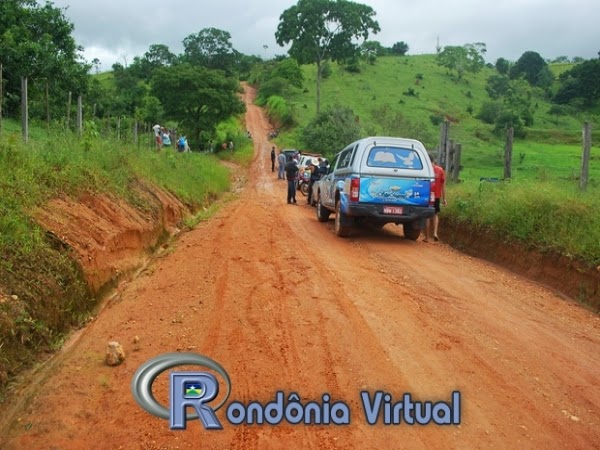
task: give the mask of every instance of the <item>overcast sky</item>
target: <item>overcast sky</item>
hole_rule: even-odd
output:
[[[553,59],[559,56],[591,58],[597,57],[600,50],[600,0],[456,0],[445,2],[437,0],[364,0],[359,2],[373,7],[382,32],[369,37],[388,47],[401,40],[409,45],[409,54],[434,54],[438,37],[441,46],[483,42],[487,45],[486,61],[494,63],[499,56],[515,62],[526,50],[537,51],[544,59]],[[296,0],[72,0],[53,0],[54,7],[68,7],[64,14],[75,26],[74,36],[78,44],[84,47],[84,57],[89,63],[96,57],[102,62],[101,70],[109,70],[115,61],[129,64],[135,56],[143,56],[151,44],[165,44],[175,55],[183,52],[182,39],[205,28],[213,27],[231,32],[233,48],[243,53],[268,57],[285,53],[286,49],[277,45],[274,36],[282,12],[294,4]]]

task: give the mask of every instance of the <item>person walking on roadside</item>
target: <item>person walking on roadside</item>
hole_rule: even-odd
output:
[[[433,165],[435,181],[432,186],[435,198],[434,204],[435,212],[433,218],[427,220],[425,231],[425,235],[424,242],[429,242],[429,238],[431,229],[433,226],[433,239],[438,242],[439,238],[438,236],[439,218],[439,213],[441,209],[440,204],[447,205],[446,194],[446,185],[445,187],[446,178],[444,169],[440,166],[436,164],[435,160],[430,154],[430,158]]]
[[[276,157],[275,148],[273,145],[270,156],[271,158],[271,167],[273,173],[275,170],[275,163]]]
[[[297,204],[296,197],[296,193],[297,189],[296,184],[299,169],[296,161],[292,159],[290,162],[285,165],[285,170],[287,178],[288,187],[287,192],[287,204]]]
[[[284,180],[285,178],[285,173],[286,157],[284,153],[280,150],[280,152],[277,158],[278,164],[278,179],[280,179]]]

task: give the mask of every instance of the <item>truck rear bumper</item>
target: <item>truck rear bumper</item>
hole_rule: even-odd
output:
[[[354,218],[363,217],[367,220],[380,223],[403,223],[410,222],[417,220],[430,218],[434,216],[435,210],[433,206],[428,207],[408,205],[392,205],[370,204],[349,204],[347,210],[346,214]],[[402,208],[402,214],[391,214],[384,212],[385,207]]]

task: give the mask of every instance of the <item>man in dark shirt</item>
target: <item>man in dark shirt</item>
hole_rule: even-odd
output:
[[[298,170],[297,162],[293,159],[285,165],[285,169],[288,183],[287,202],[289,204],[297,204],[296,197],[296,181],[299,169]]]
[[[275,168],[275,162],[276,158],[275,147],[272,147],[271,153],[270,158],[271,156],[271,164],[272,172],[274,172]]]

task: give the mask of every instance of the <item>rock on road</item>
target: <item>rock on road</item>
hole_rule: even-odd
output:
[[[1,449],[36,449],[337,448],[341,449],[422,448],[544,448],[585,449],[600,448],[600,318],[541,286],[493,265],[464,255],[443,244],[403,240],[401,229],[390,224],[381,230],[361,230],[348,240],[335,237],[330,223],[322,225],[300,194],[298,206],[286,205],[286,186],[270,169],[269,125],[262,111],[251,103],[255,92],[246,87],[247,125],[254,138],[256,156],[247,181],[237,198],[223,207],[216,216],[183,235],[138,277],[120,289],[118,296],[87,329],[22,391],[22,408],[2,421],[12,426],[0,437]],[[216,413],[225,426],[221,431],[205,431],[198,421],[188,422],[186,431],[171,431],[166,420],[149,415],[136,404],[130,392],[130,379],[141,364],[160,353],[190,350],[211,357],[225,367],[233,382],[230,400],[272,402],[277,391],[296,392],[305,403],[328,393],[332,402],[344,401],[352,412],[350,425],[233,425],[226,421],[225,408]],[[397,402],[406,391],[416,400],[449,401],[453,391],[461,392],[461,425],[368,425],[359,392],[389,392]],[[114,369],[103,365],[104,345],[113,339],[124,344],[128,359]],[[167,374],[159,376],[153,389],[158,400],[167,405]]]

